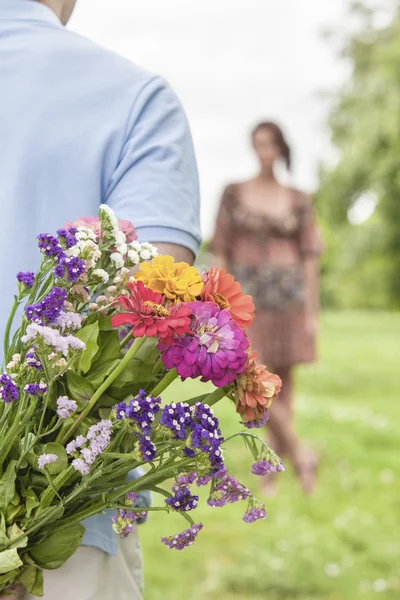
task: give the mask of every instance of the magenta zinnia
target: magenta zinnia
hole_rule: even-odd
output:
[[[200,377],[203,382],[211,381],[217,387],[223,387],[233,382],[238,374],[244,370],[246,364],[248,341],[240,327],[232,320],[228,311],[222,310],[212,302],[201,302],[197,301],[189,304],[193,314],[189,334],[174,340],[173,344],[168,348],[161,346],[163,361],[168,370],[175,367],[182,379]]]

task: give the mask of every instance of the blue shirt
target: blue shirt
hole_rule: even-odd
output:
[[[177,98],[162,78],[153,75],[122,58],[65,29],[52,11],[34,0],[0,0],[0,332],[2,332],[13,300],[17,272],[37,269],[40,257],[35,238],[39,232],[54,232],[66,222],[81,216],[96,215],[101,202],[109,204],[119,218],[129,220],[136,226],[140,240],[181,244],[196,253],[200,240],[198,176],[192,141],[185,115]],[[100,515],[85,523],[87,530],[84,542],[113,554],[117,550],[109,516]]]

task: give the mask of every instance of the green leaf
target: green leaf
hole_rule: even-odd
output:
[[[70,558],[79,547],[85,530],[83,526],[78,523],[65,528],[53,531],[46,539],[31,550],[30,555],[36,565],[42,568],[52,570],[59,568]]]
[[[43,596],[43,571],[36,566],[30,565],[25,568],[20,575],[18,579],[31,594],[35,596]]]
[[[54,442],[50,442],[45,445],[45,454],[54,454],[58,457],[56,462],[48,465],[46,469],[50,475],[54,476],[60,473],[68,467],[68,456],[65,449],[61,444]]]
[[[80,357],[79,364],[79,368],[83,373],[87,373],[91,366],[92,362],[98,351],[99,347],[97,342],[99,334],[99,322],[92,323],[94,324],[84,326],[76,335],[78,338],[86,344],[86,348],[83,352]]]
[[[19,556],[16,548],[10,549],[0,552],[0,574],[8,573],[19,567],[23,564]]]
[[[95,388],[92,383],[85,378],[72,371],[68,371],[66,376],[66,380],[69,392],[69,397],[77,402],[78,406],[78,410],[83,410],[87,403],[95,392]]]
[[[16,473],[15,469],[16,465],[16,461],[12,460],[9,464],[5,472],[0,480],[0,510],[6,508],[13,499],[15,494],[15,487]]]
[[[18,527],[19,526],[15,523],[7,529],[7,534],[10,541],[12,541],[18,538],[25,533],[24,532],[24,531]],[[25,534],[23,538],[22,538],[17,542],[11,546],[9,547],[12,548],[23,548],[27,546],[28,542],[28,538]]]
[[[25,499],[26,511],[26,516],[29,517],[34,509],[40,504],[36,495],[32,488],[22,491],[22,495]]]

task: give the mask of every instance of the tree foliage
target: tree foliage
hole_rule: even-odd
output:
[[[326,301],[336,305],[379,307],[400,307],[400,11],[398,7],[392,20],[384,28],[375,26],[373,11],[364,10],[362,28],[350,38],[343,53],[352,66],[352,75],[339,94],[330,118],[332,141],[340,157],[334,168],[322,168],[321,184],[317,199],[328,239],[328,250],[323,267],[324,296]],[[351,227],[347,218],[348,210],[363,193],[374,191],[379,200],[374,216],[361,225]],[[363,6],[357,3],[358,12]]]

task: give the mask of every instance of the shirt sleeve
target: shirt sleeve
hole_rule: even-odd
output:
[[[168,85],[160,77],[156,77],[145,84],[133,105],[128,123],[126,139],[118,164],[110,180],[106,196],[106,202],[115,212],[118,218],[130,220],[137,229],[139,239],[143,241],[174,243],[186,247],[196,254],[201,241],[200,226],[200,200],[198,174],[192,139],[187,120],[179,101]]]

